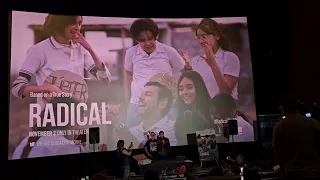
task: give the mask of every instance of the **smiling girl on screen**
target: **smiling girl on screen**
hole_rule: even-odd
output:
[[[219,127],[220,131],[223,131],[223,124],[221,123],[217,123],[219,122],[215,120],[225,120],[226,124],[228,120],[237,120],[238,128],[238,135],[233,135],[234,142],[243,142],[254,141],[254,135],[253,126],[248,123],[243,117],[238,114],[236,101],[230,94],[226,93],[221,93],[212,98],[211,103],[211,118],[214,119],[215,124]],[[217,138],[218,143],[222,143],[223,141],[223,137],[219,138]],[[232,138],[230,135],[229,138],[229,142],[232,142]],[[228,141],[226,138],[224,142]],[[222,122],[224,121],[219,121]]]
[[[196,133],[196,131],[204,130],[212,128],[217,129],[217,127],[210,118],[210,99],[211,99],[204,81],[199,73],[195,71],[185,71],[180,77],[177,84],[178,86],[178,96],[177,100],[178,114],[179,114],[175,124],[175,132],[179,145],[187,145],[187,134],[192,133]]]
[[[212,98],[220,92],[226,92],[232,94],[233,98],[238,100],[238,80],[240,73],[240,63],[239,59],[236,54],[230,51],[229,41],[220,28],[218,23],[214,19],[206,18],[202,19],[196,31],[196,39],[198,39],[201,46],[205,50],[205,55],[197,56],[190,60],[187,52],[182,51],[182,55],[186,63],[186,67],[190,70],[194,70],[200,73],[203,78],[206,85],[209,93]]]
[[[59,155],[74,154],[84,152],[83,146],[80,143],[75,145],[74,141],[67,140],[67,136],[61,135],[57,135],[55,136],[45,136],[27,137],[23,139],[14,151],[12,159],[18,159],[38,157],[53,156]],[[57,117],[58,112],[57,108],[57,104],[62,103],[66,104],[69,108],[69,112],[71,112],[71,103],[75,103],[75,107],[79,103],[73,99],[68,97],[54,97],[47,103],[51,103],[53,108],[54,117]],[[54,127],[49,126],[37,128],[32,131],[43,131],[66,130],[72,130],[72,126],[70,125],[71,121],[69,121],[69,124],[63,127],[57,127],[59,126]],[[61,108],[61,122],[65,122],[65,112],[64,108]],[[71,113],[69,113],[69,120],[71,117]],[[81,116],[83,115],[83,112],[80,112]],[[75,108],[76,113],[78,108]],[[42,113],[42,117],[45,115]],[[57,120],[57,118],[54,119]]]
[[[44,85],[45,80],[49,75],[58,70],[66,70],[78,74],[82,77],[84,77],[84,69],[88,71],[102,82],[110,82],[110,73],[102,61],[100,60],[95,52],[80,32],[83,19],[81,16],[48,15],[44,25],[44,31],[50,37],[36,44],[28,50],[27,56],[23,64],[18,77],[13,83],[12,92],[16,97],[24,98],[32,93],[60,93],[61,89],[54,85]],[[37,97],[37,102],[41,105],[42,109],[45,105],[45,101],[41,97]],[[34,75],[36,79],[36,85],[29,84],[30,80]]]

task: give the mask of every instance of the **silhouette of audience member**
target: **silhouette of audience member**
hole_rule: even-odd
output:
[[[101,172],[97,174],[92,177],[91,180],[108,180],[109,179],[108,176],[108,171],[104,169],[100,171]]]
[[[196,170],[192,168],[193,169],[189,169],[187,173],[187,180],[193,180],[197,179],[197,174]]]
[[[285,116],[285,119],[281,121],[276,125],[274,129],[273,142],[274,151],[276,160],[279,162],[282,170],[283,176],[290,179],[320,179],[320,123],[316,120],[311,118],[307,118],[298,112],[299,102],[296,97],[292,95],[288,95],[281,100],[281,108]]]
[[[241,175],[241,168],[236,166],[234,166],[230,168],[234,175]]]
[[[92,180],[108,180],[108,177],[105,175],[101,173],[99,173],[97,174],[90,179]]]
[[[209,172],[209,176],[223,176],[224,175],[223,168],[218,166],[214,166],[216,167],[211,168]]]
[[[237,166],[240,167],[244,167],[246,165],[244,156],[240,154],[239,156],[238,154],[235,161]]]
[[[261,178],[260,174],[259,173],[259,169],[256,167],[244,167],[243,170],[243,176],[245,180],[260,180]]]

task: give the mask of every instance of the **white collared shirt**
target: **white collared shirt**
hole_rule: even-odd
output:
[[[13,83],[12,93],[18,97],[22,97],[20,90],[22,86],[28,82],[26,75],[29,78],[35,76],[36,82],[38,86],[43,85],[47,77],[52,73],[57,70],[66,70],[74,73],[84,77],[84,69],[89,72],[93,69],[97,67],[91,55],[84,47],[77,43],[76,44],[72,43],[70,46],[66,46],[59,44],[52,36],[36,44],[28,50],[27,56],[20,70],[18,79]],[[100,70],[96,74],[99,80],[99,77],[104,78],[108,77],[110,82],[110,74],[109,70],[105,67],[106,71],[101,74]],[[36,101],[44,108],[44,101],[40,96]]]
[[[177,140],[175,136],[174,126],[175,122],[168,119],[168,116],[165,116],[150,128],[145,130],[144,128],[143,121],[140,125],[130,128],[130,131],[138,141],[144,144],[148,140],[146,135],[150,132],[155,132],[158,137],[160,131],[163,131],[165,135],[169,140],[170,141],[170,145],[174,146],[177,145]]]
[[[156,50],[149,55],[139,46],[141,45],[136,45],[126,50],[124,68],[128,71],[133,72],[133,80],[131,84],[131,96],[130,103],[137,104],[139,100],[139,97],[143,91],[144,85],[148,82],[151,77],[160,73],[164,73],[172,76],[173,71],[180,71],[184,68],[185,64],[184,60],[177,51],[173,48],[157,41],[156,44]]]
[[[205,83],[209,93],[211,97],[213,97],[219,93],[219,87],[213,73],[211,68],[204,59],[199,56],[197,56],[193,58],[192,57],[191,62],[193,70],[198,72],[202,77]],[[215,56],[216,61],[221,70],[224,75],[230,75],[235,77],[239,77],[240,73],[240,63],[239,59],[236,54],[232,53],[234,52],[224,51],[223,49],[219,48]],[[238,82],[232,91],[232,96],[236,99],[238,99]]]
[[[30,143],[34,143],[28,156],[28,158],[42,157],[51,156],[63,155],[74,154],[83,153],[84,149],[82,145],[77,145],[72,143],[74,142],[67,139],[63,136],[44,136],[39,138],[36,142],[32,142]],[[26,137],[26,138],[22,140],[18,146],[16,148],[13,154],[12,159],[20,159],[20,157],[24,149],[28,143],[28,138],[30,137]]]

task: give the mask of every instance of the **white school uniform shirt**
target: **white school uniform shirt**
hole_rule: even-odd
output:
[[[42,136],[44,137],[40,137],[36,142],[35,141],[28,156],[28,158],[42,157],[51,156],[63,155],[74,154],[83,153],[84,151],[82,145],[71,144],[73,142],[67,139],[63,136]],[[20,159],[20,157],[24,149],[28,143],[28,138],[30,137],[25,137],[16,148],[13,154],[12,159]]]
[[[218,94],[219,94],[219,87],[213,73],[211,68],[204,59],[199,56],[197,56],[193,58],[192,57],[191,62],[193,70],[198,72],[202,77],[205,83],[211,98]],[[239,77],[240,73],[240,63],[239,59],[236,54],[232,53],[234,52],[224,51],[223,49],[219,48],[215,56],[216,61],[221,70],[224,75],[230,75],[235,77]],[[237,83],[232,91],[232,95],[234,99],[238,99],[238,83]]]
[[[175,128],[174,130],[175,121],[169,120],[167,115],[160,120],[158,122],[148,129],[144,129],[143,121],[140,125],[130,128],[129,130],[137,140],[141,143],[145,144],[148,139],[147,138],[147,134],[149,134],[149,132],[156,132],[154,133],[158,136],[160,131],[163,131],[165,135],[169,140],[170,141],[170,145],[175,146],[177,145],[177,140],[175,136]]]
[[[156,49],[149,55],[139,46],[141,45],[136,45],[126,50],[124,68],[127,70],[133,72],[133,80],[131,83],[131,97],[130,102],[134,104],[138,104],[139,97],[143,91],[144,85],[148,82],[150,78],[157,74],[161,73],[165,73],[172,76],[173,70],[180,71],[184,68],[185,64],[184,60],[177,51],[173,48],[157,41],[156,42]]]
[[[30,77],[35,76],[36,82],[39,86],[43,85],[47,77],[52,73],[57,70],[66,70],[74,73],[84,77],[84,69],[88,71],[88,72],[94,68],[96,68],[94,61],[90,54],[84,47],[77,43],[71,43],[71,46],[69,47],[59,44],[52,36],[36,44],[28,50],[27,56],[20,70],[18,79],[13,83],[12,93],[18,97],[22,97],[21,87],[23,83],[28,83],[26,79],[20,75],[23,74]],[[100,70],[97,72],[98,80],[100,77],[104,78],[108,77],[110,82],[110,73],[108,69],[104,65],[106,72],[101,74]],[[37,102],[44,108],[45,101],[41,97],[37,98]]]

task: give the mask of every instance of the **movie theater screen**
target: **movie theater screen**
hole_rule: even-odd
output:
[[[256,118],[251,60],[246,17],[200,19],[196,18],[180,19],[158,18],[144,19],[57,15],[30,12],[12,11],[10,102],[9,159],[17,159],[105,151],[116,150],[118,140],[124,140],[126,149],[132,142],[132,148],[143,148],[149,138],[156,138],[162,130],[172,146],[187,145],[187,134],[194,133],[205,130],[212,130],[216,143],[250,141],[254,140],[253,122]]]

